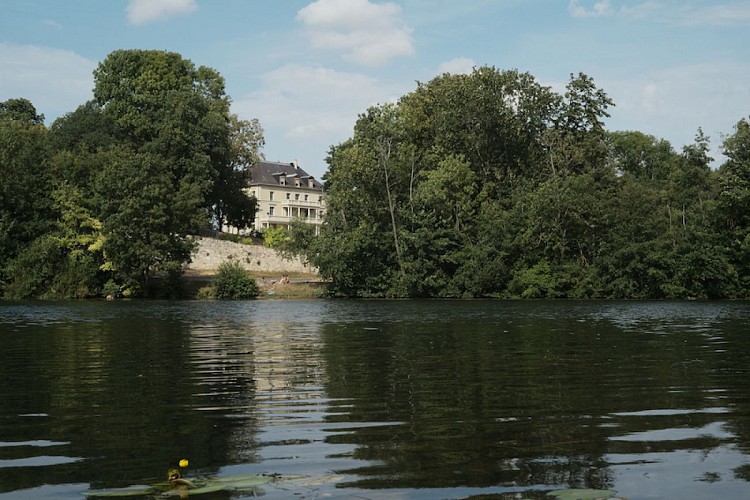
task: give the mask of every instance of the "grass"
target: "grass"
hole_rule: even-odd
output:
[[[261,293],[258,299],[269,299],[269,300],[282,298],[285,299],[315,299],[322,298],[326,289],[326,284],[321,282],[306,282],[302,283],[276,284],[269,286],[261,287]]]

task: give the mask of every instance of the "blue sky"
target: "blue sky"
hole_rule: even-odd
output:
[[[371,105],[393,101],[442,72],[461,73],[484,65],[530,72],[538,81],[561,92],[571,73],[585,72],[616,101],[606,125],[611,130],[638,130],[670,141],[677,151],[692,141],[699,126],[710,136],[716,158],[723,134],[730,134],[737,120],[750,115],[750,0],[739,0],[155,0],[0,0],[0,101],[15,97],[27,97],[47,119],[47,124],[91,98],[92,71],[112,50],[136,48],[175,51],[196,64],[214,68],[224,76],[233,111],[243,119],[258,118],[266,133],[265,157],[273,161],[296,161],[319,179],[326,170],[325,157],[329,147],[350,137],[356,116]]]

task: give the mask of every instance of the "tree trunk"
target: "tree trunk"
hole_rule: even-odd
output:
[[[380,155],[380,162],[384,172],[385,180],[385,185],[388,202],[392,230],[394,241],[394,246],[400,274],[404,277],[405,273],[401,257],[401,253],[395,214],[395,208],[393,199],[390,188],[390,180],[388,166],[391,150],[391,142],[388,138],[381,142]]]

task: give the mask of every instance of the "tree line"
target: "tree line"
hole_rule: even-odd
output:
[[[321,236],[313,237],[307,224],[295,223],[281,249],[306,256],[328,281],[331,295],[353,297],[645,298],[750,298],[750,124],[743,118],[722,141],[723,165],[713,170],[708,137],[698,128],[694,142],[676,151],[669,142],[637,131],[609,131],[603,124],[614,102],[585,74],[572,75],[563,94],[539,83],[528,73],[481,66],[468,75],[440,75],[393,103],[369,107],[357,120],[351,138],[330,148],[325,182],[327,213]],[[178,289],[182,268],[195,247],[190,236],[210,226],[250,227],[256,210],[255,200],[244,194],[251,165],[260,158],[264,132],[257,120],[244,121],[231,114],[223,78],[213,69],[197,66],[173,52],[118,49],[95,69],[93,99],[47,126],[30,101],[20,98],[0,102],[0,296],[10,299],[40,297],[89,297],[109,294],[146,295],[157,275],[166,294]]]
[[[223,76],[211,68],[197,66],[173,52],[143,50],[120,50],[111,53],[94,71],[93,99],[45,127],[44,118],[26,98],[14,98],[0,103],[0,296],[9,299],[34,298],[79,298],[104,295],[148,295],[153,276],[160,276],[166,294],[176,291],[183,266],[195,246],[190,236],[204,229],[226,223],[242,229],[252,224],[257,202],[244,194],[251,164],[258,160],[264,139],[258,120],[243,121],[229,112],[230,98],[226,95]]]
[[[709,138],[698,128],[694,142],[677,151],[667,141],[638,131],[608,131],[603,123],[614,103],[586,74],[572,75],[562,95],[536,81],[531,74],[482,66],[467,75],[440,75],[393,103],[371,107],[359,116],[351,138],[330,148],[325,179],[327,214],[321,237],[311,238],[304,225],[295,225],[286,246],[303,254],[328,278],[333,295],[359,297],[637,298],[748,298],[750,293],[750,124],[743,118],[721,144],[726,160],[718,169],[711,169]]]

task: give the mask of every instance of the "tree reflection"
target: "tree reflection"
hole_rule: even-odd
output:
[[[390,426],[362,426],[328,439],[332,442],[357,444],[353,457],[369,462],[346,472],[360,476],[352,485],[371,488],[399,487],[510,486],[533,487],[559,485],[575,488],[612,489],[615,480],[612,465],[628,455],[652,451],[709,450],[735,438],[731,433],[705,434],[715,423],[720,429],[727,416],[723,410],[701,411],[722,404],[711,400],[718,386],[712,359],[706,357],[705,341],[696,335],[655,335],[646,328],[631,333],[608,321],[581,321],[574,317],[528,317],[474,321],[462,317],[454,321],[416,322],[404,321],[381,323],[376,331],[367,323],[327,324],[324,330],[324,355],[328,369],[326,387],[330,397],[352,401],[347,413],[329,419],[353,422],[392,422]],[[688,441],[652,436],[637,438],[639,432],[686,427],[697,429]],[[653,409],[679,409],[656,416],[637,412]]]
[[[61,466],[38,468],[0,469],[1,488],[7,491],[47,484],[91,482],[92,487],[109,487],[163,479],[162,475],[182,457],[189,457],[192,464],[208,468],[231,462],[233,428],[252,435],[252,419],[226,419],[227,405],[239,406],[237,398],[253,398],[253,375],[243,364],[252,362],[251,354],[241,359],[224,357],[227,348],[209,328],[196,331],[182,318],[167,313],[160,317],[143,317],[144,309],[118,303],[123,309],[112,315],[99,311],[105,318],[48,325],[38,329],[28,328],[24,335],[6,339],[14,355],[11,363],[0,363],[0,377],[13,387],[5,400],[3,416],[20,420],[13,427],[13,440],[52,440],[68,444],[51,451],[80,460]],[[39,454],[39,450],[19,449],[18,454]],[[201,363],[201,359],[214,359],[214,366]],[[25,414],[40,415],[34,418],[19,416]],[[21,391],[13,384],[26,385]]]

